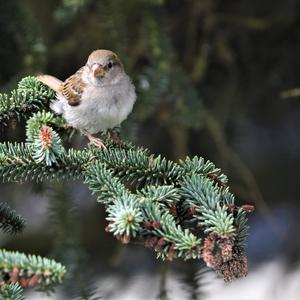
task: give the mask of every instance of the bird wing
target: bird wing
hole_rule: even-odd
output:
[[[80,104],[82,95],[86,84],[83,80],[82,74],[84,70],[84,67],[82,67],[74,74],[65,80],[59,87],[59,93],[61,93],[65,98],[68,102],[68,104],[72,106],[76,106]]]
[[[52,89],[56,92],[59,92],[59,89],[61,85],[63,82],[55,77],[50,75],[41,75],[37,76],[37,78],[38,80]]]
[[[55,77],[50,75],[41,75],[37,76],[37,79],[52,89],[56,92],[63,95],[66,100],[67,100],[68,104],[72,106],[76,106],[80,104],[82,95],[86,84],[83,80],[82,78],[82,74],[84,70],[84,67],[82,67],[74,74],[69,77],[63,82]]]

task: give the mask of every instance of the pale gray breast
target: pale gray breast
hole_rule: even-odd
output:
[[[131,111],[136,98],[135,90],[128,76],[125,76],[118,84],[108,85],[100,87],[92,86],[87,86],[82,95],[80,104],[76,106],[67,105],[65,113],[65,118],[70,125],[78,129],[86,129],[91,133],[95,133],[101,131],[120,125],[122,121],[126,119],[128,115]]]

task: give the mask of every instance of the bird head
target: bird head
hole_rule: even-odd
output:
[[[108,50],[100,49],[102,50],[96,50],[91,53],[88,59],[87,64],[90,73],[89,77],[92,82],[97,84],[114,84],[123,76],[124,72],[123,66],[120,60],[117,55],[113,52]]]

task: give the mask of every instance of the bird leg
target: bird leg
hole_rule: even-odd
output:
[[[118,132],[116,132],[116,131],[112,129],[108,129],[108,131],[110,135],[110,136],[114,143],[118,144],[120,142],[120,138]]]
[[[86,136],[87,136],[90,142],[90,144],[92,144],[101,149],[101,148],[106,149],[107,149],[103,141],[99,138],[95,137],[86,130],[82,130],[82,133]]]

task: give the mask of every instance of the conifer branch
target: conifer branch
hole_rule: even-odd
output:
[[[188,228],[184,229],[178,224],[170,212],[161,210],[161,206],[151,200],[147,200],[143,203],[142,208],[144,215],[144,224],[145,230],[143,234],[145,237],[145,245],[153,249],[158,253],[158,257],[166,258],[169,260],[180,257],[184,259],[200,258],[201,239],[196,237]]]
[[[183,257],[184,259],[195,258],[199,256],[200,240],[195,237],[188,229],[182,230],[181,226],[176,224],[176,220],[169,212],[165,204],[169,204],[171,199],[179,200],[179,195],[175,194],[176,190],[169,186],[159,186],[155,193],[155,187],[144,189],[141,195],[132,193],[114,176],[112,171],[107,169],[104,164],[92,164],[87,167],[85,172],[86,182],[92,191],[99,193],[98,201],[108,205],[107,208],[108,216],[106,219],[110,222],[107,227],[107,231],[111,232],[124,243],[128,243],[130,239],[139,236],[147,246],[151,246],[149,243],[150,239],[157,242],[160,238],[160,246],[152,244],[159,257],[171,259],[174,257]]]
[[[42,109],[47,107],[50,100],[54,98],[55,96],[54,92],[41,83],[34,77],[29,76],[22,79],[19,83],[17,89],[13,90],[10,95],[4,94],[0,94],[0,124],[7,125],[8,120],[13,118],[18,120],[22,117],[26,117],[30,116],[32,112]]]
[[[4,203],[0,203],[0,229],[6,233],[14,234],[20,232],[24,229],[25,224],[25,220],[19,215],[16,214],[16,211],[11,209],[8,205]]]
[[[185,175],[200,174],[207,176],[211,180],[222,186],[226,186],[227,182],[227,178],[226,175],[222,174],[220,169],[215,167],[215,165],[209,161],[205,161],[202,157],[195,157],[191,160],[188,156],[184,161],[180,160],[178,164],[174,162],[161,157],[160,155],[156,157],[154,155],[150,154],[148,150],[125,143],[124,148],[109,144],[108,151],[103,151],[93,147],[91,150],[96,158],[104,162],[113,169],[114,172],[119,178],[132,184],[136,184],[139,186],[143,186],[149,184],[164,184],[175,183],[179,181],[179,179]]]
[[[79,151],[71,149],[67,152],[63,152],[58,161],[50,166],[44,161],[40,161],[36,159],[34,150],[31,144],[17,143],[8,143],[10,142],[0,144],[0,175],[3,182],[16,182],[35,181],[33,182],[50,181],[64,179],[77,179],[81,177],[84,164],[91,160],[91,154],[85,151]]]
[[[23,288],[31,288],[35,287],[43,291],[51,291],[55,285],[61,283],[66,271],[64,266],[58,263],[53,260],[33,255],[27,255],[22,253],[3,250],[0,250],[0,286],[6,286],[12,283],[13,284],[18,283]]]
[[[193,176],[184,178],[181,190],[183,196],[188,206],[194,209],[193,217],[198,220],[203,227],[205,233],[214,232],[223,235],[231,236],[235,233],[235,229],[233,225],[234,221],[232,213],[228,211],[227,207],[225,205],[233,204],[234,198],[232,197],[223,197],[224,191],[206,178],[200,175],[191,175]],[[229,194],[228,190],[225,190],[225,194]],[[230,200],[230,203],[226,202]]]
[[[4,284],[1,288],[0,286],[0,299],[3,300],[23,300],[25,299],[24,295],[23,290],[19,284],[17,283],[13,284],[12,282],[11,284],[5,285]]]
[[[63,178],[73,179],[82,178],[92,192],[97,194],[97,201],[106,207],[108,226],[105,228],[125,244],[131,241],[139,241],[156,252],[158,257],[171,260],[175,258],[192,259],[202,258],[207,265],[223,276],[227,281],[247,274],[247,260],[244,254],[245,241],[248,230],[246,212],[252,211],[253,207],[248,205],[239,207],[235,205],[235,198],[227,186],[227,178],[214,164],[199,157],[187,158],[176,163],[160,156],[154,156],[149,151],[126,142],[115,144],[110,138],[106,139],[107,150],[101,149],[90,146],[83,150],[65,149],[56,129],[64,127],[63,120],[52,113],[40,110],[28,120],[26,130],[27,138],[25,143],[0,143],[0,175],[3,181],[13,181],[17,182],[55,180]],[[33,78],[26,78],[19,84],[18,93],[22,93],[40,108],[50,101],[53,95]],[[5,109],[3,115],[9,120],[9,109]],[[11,260],[18,260],[17,254]],[[31,98],[36,96],[36,102]]]

